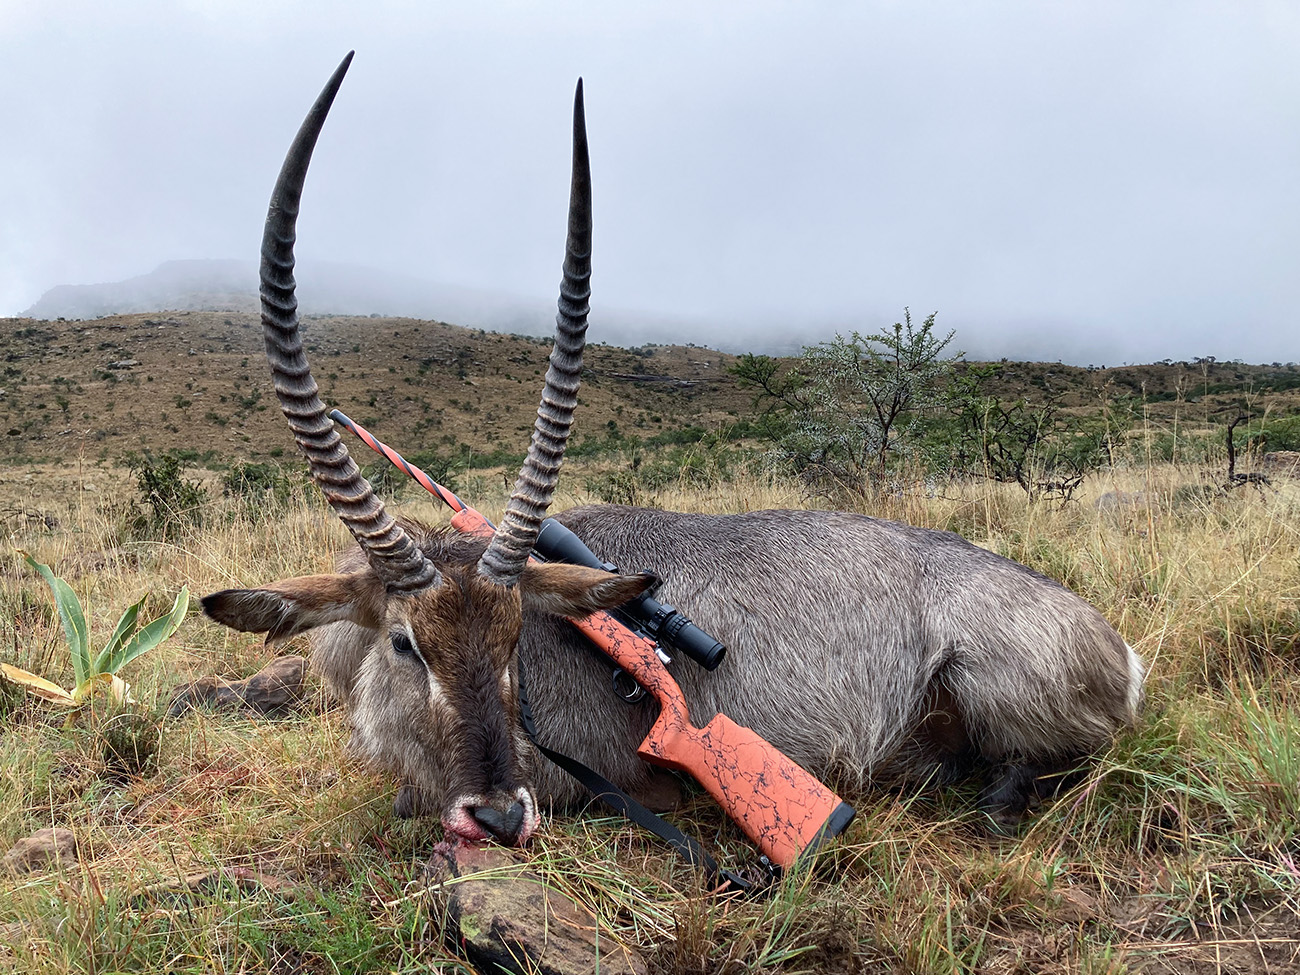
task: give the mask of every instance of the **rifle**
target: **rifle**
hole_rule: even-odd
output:
[[[644,761],[693,775],[773,864],[788,870],[802,855],[845,829],[855,814],[850,805],[752,730],[739,725],[720,712],[701,729],[691,723],[682,691],[664,664],[671,661],[656,643],[653,633],[712,669],[721,662],[726,648],[671,607],[645,595],[611,613],[600,611],[570,622],[660,704],[660,715],[636,752]],[[337,409],[328,414],[455,511],[450,524],[464,534],[491,535],[495,529],[487,518]],[[533,552],[542,559],[612,569],[564,526],[547,517]]]

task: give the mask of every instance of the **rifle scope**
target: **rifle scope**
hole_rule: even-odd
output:
[[[706,669],[712,671],[721,663],[726,653],[726,646],[702,630],[674,607],[660,602],[648,594],[643,595],[617,608],[615,612],[626,616],[656,640],[665,643],[688,656]],[[569,528],[547,517],[542,523],[534,551],[548,561],[557,561],[617,572],[618,568],[600,559]]]

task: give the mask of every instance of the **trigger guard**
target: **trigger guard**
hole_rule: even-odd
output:
[[[611,679],[614,692],[624,701],[628,703],[637,703],[647,695],[645,689],[640,685],[622,668],[618,668],[613,673]]]

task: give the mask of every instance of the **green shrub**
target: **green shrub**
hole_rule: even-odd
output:
[[[150,456],[128,458],[131,470],[135,474],[139,493],[136,502],[136,513],[131,522],[132,533],[138,537],[158,536],[169,539],[177,537],[185,527],[201,527],[203,519],[202,506],[207,502],[207,492],[199,482],[184,478],[181,458],[175,453],[170,452],[157,458]]]
[[[585,479],[586,490],[604,503],[613,504],[647,506],[647,500],[644,494],[644,488],[639,482],[635,472],[626,470],[606,472]]]
[[[1251,440],[1261,451],[1300,451],[1300,416],[1265,418],[1257,430],[1251,430]]]
[[[926,423],[941,411],[956,361],[962,354],[944,354],[955,333],[935,334],[935,313],[916,326],[907,310],[903,321],[880,333],[840,335],[814,346],[806,346],[798,363],[789,369],[769,356],[743,354],[731,369],[741,387],[754,390],[772,420],[768,428],[774,438],[777,456],[804,479],[861,489],[871,480],[883,485],[891,469],[907,463],[920,448]]]
[[[420,469],[436,482],[454,492],[458,490],[458,478],[469,465],[469,448],[462,445],[462,451],[455,455],[442,455],[432,450],[417,450],[403,455],[410,464]],[[377,492],[384,495],[393,495],[415,483],[406,473],[385,460],[379,460],[363,468],[363,474]],[[473,458],[479,461],[484,460],[484,454]]]
[[[295,471],[291,472],[280,465],[270,463],[242,462],[234,465],[223,476],[224,496],[242,501],[245,510],[252,514],[282,510],[288,503],[293,493],[295,484],[301,483],[303,475]]]

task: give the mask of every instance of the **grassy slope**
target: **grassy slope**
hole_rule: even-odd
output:
[[[1110,486],[1147,491],[1145,503],[1116,514],[1099,513],[1086,501],[1062,511],[1027,507],[1015,490],[977,484],[936,498],[919,489],[872,503],[871,513],[955,530],[1063,581],[1099,606],[1152,665],[1145,716],[1080,785],[1049,808],[1017,839],[988,838],[970,813],[970,793],[853,796],[860,815],[845,837],[768,901],[720,904],[697,898],[691,879],[663,848],[620,823],[599,817],[551,820],[527,855],[548,880],[592,905],[621,938],[645,951],[660,971],[1118,972],[1130,969],[1181,972],[1293,970],[1300,930],[1297,862],[1300,858],[1300,676],[1295,672],[1300,590],[1300,491],[1289,482],[1275,492],[1209,498],[1185,487],[1187,471],[1158,467],[1091,483],[1092,496]],[[348,760],[344,716],[331,711],[265,724],[202,715],[165,723],[158,772],[118,782],[107,776],[94,722],[69,730],[33,703],[0,696],[0,848],[44,825],[71,826],[82,840],[84,862],[31,878],[0,878],[0,962],[22,971],[320,972],[460,970],[418,885],[420,866],[441,831],[430,822],[398,823],[388,813],[393,784]],[[54,565],[95,609],[94,631],[102,641],[119,611],[149,588],[158,612],[183,583],[198,592],[325,567],[345,535],[312,495],[295,498],[274,532],[224,500],[209,507],[206,525],[168,542],[133,539],[120,498],[125,472],[103,467],[90,494],[73,467],[41,467],[8,481],[6,498],[22,512],[37,497],[47,519],[11,518],[11,543]],[[172,684],[202,674],[247,675],[268,657],[258,642],[193,618],[170,645],[134,664],[127,674],[146,704],[164,703]],[[43,587],[11,553],[0,556],[0,656],[64,681],[70,676]],[[697,490],[669,484],[650,499],[683,510],[720,510],[805,504],[796,487],[751,476]],[[200,898],[178,898],[151,887],[215,865],[256,869],[289,882],[295,894],[222,887]],[[681,817],[733,863],[751,856],[739,833],[703,798]],[[490,515],[505,502],[501,481],[481,478],[472,491]],[[587,471],[569,469],[560,506],[582,501]],[[401,509],[421,517],[438,517],[429,503],[408,492]]]
[[[0,372],[0,462],[73,456],[116,460],[128,451],[189,449],[223,462],[239,458],[267,459],[293,453],[268,382],[260,329],[254,316],[193,312],[123,316],[84,322],[0,321],[9,341]],[[308,319],[302,331],[324,399],[369,425],[380,418],[388,438],[408,446],[449,450],[463,443],[478,453],[525,449],[550,348],[549,341],[489,333],[424,320],[341,318]],[[605,435],[612,420],[622,431],[647,437],[689,422],[717,427],[749,408],[752,398],[723,374],[732,356],[699,348],[661,347],[636,352],[593,344],[587,349],[580,437]],[[672,375],[676,381],[623,378]],[[113,369],[111,363],[138,362],[135,366]]]
[[[257,318],[239,313],[179,312],[118,316],[82,322],[0,320],[6,342],[0,369],[0,463],[82,457],[115,461],[129,451],[187,449],[220,462],[291,455],[267,380]],[[523,451],[550,343],[425,321],[339,317],[308,318],[303,333],[324,398],[399,445],[454,451],[462,445],[478,453]],[[753,399],[726,371],[736,357],[704,348],[667,346],[628,350],[594,344],[588,349],[576,438],[608,436],[612,422],[621,434],[647,438],[691,424],[715,430],[751,414]],[[1050,391],[1069,409],[1088,412],[1123,394],[1145,402],[1150,422],[1222,425],[1218,411],[1246,396],[1255,412],[1300,413],[1300,368],[1178,363],[1091,370],[1053,363],[995,363],[994,393],[1010,400],[1022,395],[1039,402]],[[140,363],[126,368],[109,368],[126,360]]]

